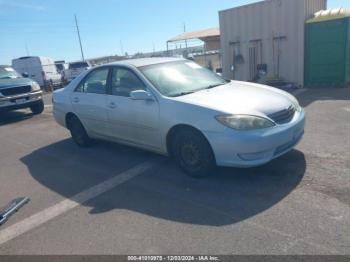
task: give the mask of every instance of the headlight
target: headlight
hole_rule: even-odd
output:
[[[40,86],[35,82],[33,82],[32,85],[32,90],[35,91],[41,90]]]
[[[222,124],[230,128],[232,128],[238,130],[250,130],[267,128],[275,126],[275,124],[271,121],[265,118],[257,116],[245,115],[224,115],[222,116],[217,116],[216,119]]]

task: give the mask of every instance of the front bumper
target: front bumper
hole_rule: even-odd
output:
[[[305,121],[305,113],[303,111],[295,114],[294,118],[290,123],[263,130],[245,131],[237,131],[229,128],[228,127],[224,133],[206,132],[204,133],[212,147],[216,159],[217,165],[221,166],[244,167],[252,167],[264,164],[292,150],[300,141],[304,133]]]
[[[9,111],[26,108],[30,107],[36,104],[42,100],[42,91],[40,90],[28,93],[4,97],[0,97],[0,112]]]

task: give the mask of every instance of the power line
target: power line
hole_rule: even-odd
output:
[[[29,56],[29,51],[27,43],[25,43],[25,47],[27,56]]]

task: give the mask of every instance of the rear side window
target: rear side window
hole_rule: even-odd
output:
[[[56,68],[59,70],[64,70],[64,68],[63,64],[56,64]]]
[[[57,69],[55,65],[53,64],[48,64],[46,65],[42,65],[43,71],[43,72],[48,73],[57,73]]]
[[[102,69],[97,69],[91,72],[79,85],[76,89],[75,92],[89,93],[100,94],[106,94],[107,92],[107,82],[109,69],[108,68],[104,68]]]

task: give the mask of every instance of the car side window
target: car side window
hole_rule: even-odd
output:
[[[101,69],[97,69],[91,72],[79,85],[76,89],[75,91],[78,92],[88,93],[101,94],[106,94],[107,92],[107,83],[109,68],[103,68]]]
[[[131,70],[123,68],[114,68],[112,72],[111,83],[112,95],[128,97],[130,96],[130,92],[137,90],[146,90],[146,86],[145,85]]]

